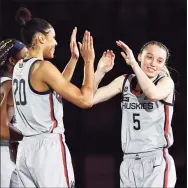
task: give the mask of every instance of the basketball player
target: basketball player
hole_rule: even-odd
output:
[[[15,168],[15,160],[17,144],[16,140],[21,140],[22,136],[20,132],[16,129],[16,125],[14,119],[14,112],[12,92],[12,79],[13,69],[15,65],[19,60],[24,58],[27,54],[27,49],[23,43],[14,39],[8,39],[0,42],[0,117],[1,121],[0,128],[0,134],[1,142],[0,140],[1,152],[1,166],[0,179],[1,179],[0,183],[1,187],[18,187],[18,182],[16,176],[10,176]]]
[[[122,108],[122,129],[121,133],[122,149],[124,154],[123,161],[120,168],[120,187],[123,188],[127,187],[160,188],[175,187],[176,179],[176,174],[174,162],[167,149],[173,144],[173,137],[171,123],[173,113],[174,97],[174,83],[170,76],[166,67],[169,57],[169,51],[166,46],[159,42],[153,41],[146,43],[142,48],[138,56],[138,59],[141,64],[139,65],[135,59],[133,53],[129,47],[121,41],[117,41],[117,45],[122,48],[123,52],[121,53],[127,64],[131,66],[135,74],[123,75],[117,78],[108,85],[98,89],[94,97],[94,104],[105,101],[122,92],[122,100],[121,104]],[[99,74],[95,77],[98,84],[104,75],[104,74]]]
[[[14,101],[18,128],[22,133],[24,137],[22,143],[19,144],[16,164],[17,166],[20,187],[75,187],[74,176],[70,154],[65,142],[63,119],[63,114],[62,97],[81,108],[87,108],[92,106],[93,95],[94,91],[94,61],[95,55],[93,45],[93,39],[89,31],[85,31],[82,43],[79,43],[81,54],[85,63],[84,70],[85,68],[83,86],[79,89],[64,78],[64,77],[52,63],[43,59],[52,59],[54,56],[55,47],[57,43],[55,39],[55,31],[51,24],[44,20],[39,18],[31,18],[30,15],[26,9],[19,9],[16,16],[18,21],[22,24],[21,35],[29,51],[29,57],[22,62],[18,62],[14,69],[13,76],[13,83]]]

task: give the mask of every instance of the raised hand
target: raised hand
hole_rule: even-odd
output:
[[[72,32],[72,33],[70,41],[70,45],[71,57],[77,59],[79,58],[79,52],[76,40],[77,31],[77,27],[75,27]]]
[[[126,44],[119,40],[120,41],[116,41],[116,44],[120,47],[121,47],[124,52],[121,52],[121,54],[125,60],[128,65],[132,65],[132,64],[136,63],[136,61],[132,51]]]
[[[81,54],[85,62],[94,62],[95,57],[95,53],[93,45],[93,38],[94,37],[90,36],[90,32],[89,31],[85,31],[84,36],[82,41],[82,45],[79,41],[79,46]]]
[[[108,50],[104,52],[102,57],[101,57],[97,66],[97,70],[101,72],[106,73],[110,71],[113,67],[114,65],[115,55],[112,50],[110,50],[112,51]]]

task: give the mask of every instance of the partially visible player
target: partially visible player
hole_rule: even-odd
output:
[[[70,154],[65,142],[63,119],[63,112],[62,97],[81,108],[87,108],[92,106],[94,90],[94,61],[95,55],[93,45],[93,38],[88,31],[85,32],[82,43],[79,43],[81,54],[85,62],[84,81],[81,89],[70,83],[64,75],[65,73],[61,74],[53,64],[45,59],[53,59],[55,48],[57,44],[55,37],[55,31],[51,24],[45,20],[38,18],[31,18],[27,9],[19,9],[17,12],[17,19],[22,25],[21,34],[24,42],[28,48],[29,52],[29,56],[24,61],[17,64],[14,69],[13,78],[14,103],[16,107],[16,116],[18,124],[18,128],[22,133],[24,137],[21,144],[19,144],[16,164],[17,166],[20,187],[74,187],[75,183],[74,176]]]
[[[0,134],[1,142],[0,140],[1,154],[1,170],[0,183],[1,187],[7,187],[12,186],[17,187],[17,179],[14,175],[11,182],[11,175],[15,167],[15,160],[17,144],[16,140],[21,140],[22,136],[21,132],[17,130],[15,126],[16,124],[14,116],[14,111],[12,91],[12,79],[13,69],[16,63],[27,55],[27,49],[24,44],[17,40],[13,39],[8,39],[0,42]]]
[[[122,93],[122,99],[121,103],[122,109],[122,129],[121,133],[122,149],[125,156],[120,168],[120,188],[133,187],[154,188],[158,187],[171,188],[175,187],[176,179],[176,174],[174,161],[168,152],[168,148],[173,144],[173,135],[171,126],[171,122],[173,113],[174,97],[174,83],[170,76],[170,75],[166,66],[169,58],[169,51],[166,46],[159,42],[155,41],[150,41],[143,46],[138,56],[138,59],[141,64],[140,67],[135,59],[131,49],[121,41],[117,41],[117,45],[123,49],[121,53],[127,64],[131,66],[135,74],[123,75],[117,78],[108,85],[98,89],[94,97],[94,104],[96,104],[107,100],[120,93]],[[104,70],[101,74],[101,70],[97,70],[98,74],[96,74],[96,82],[98,85],[104,74]]]

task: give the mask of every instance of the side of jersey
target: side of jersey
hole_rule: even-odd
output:
[[[130,84],[132,79],[135,75],[129,75],[127,79],[125,79],[122,92],[122,100],[121,104],[122,110],[122,129],[121,133],[122,149],[124,153],[130,153],[147,152],[156,150],[160,148],[169,147],[173,144],[173,136],[172,132],[171,123],[173,112],[173,105],[160,101],[153,102],[149,101],[144,93],[138,96],[134,95],[131,91]]]
[[[12,106],[8,106],[7,108],[8,112],[7,116],[8,114],[8,118],[9,122],[11,122],[16,128],[16,122],[14,114],[14,107]],[[9,77],[1,77],[0,80],[0,86],[7,81],[11,81],[13,80]]]
[[[55,92],[51,90],[44,92],[39,92],[33,89],[30,83],[30,74],[33,66],[36,61],[41,61],[35,58],[33,58],[26,61],[17,63],[14,69],[13,76],[13,92],[16,117],[17,117],[18,126],[17,128],[21,131],[24,136],[30,136],[39,134],[43,133],[52,132],[63,134],[64,133],[63,116],[63,109],[61,97]]]

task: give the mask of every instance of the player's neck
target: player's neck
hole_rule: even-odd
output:
[[[42,50],[32,49],[34,48],[29,48],[29,53],[27,57],[26,56],[27,59],[32,58],[38,58],[42,60],[44,59],[43,56],[43,52],[40,51]]]

